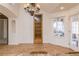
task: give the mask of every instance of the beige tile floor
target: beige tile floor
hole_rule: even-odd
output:
[[[40,51],[44,51],[48,53],[46,55],[52,56],[59,55],[63,55],[65,53],[72,52],[74,51],[68,48],[66,48],[59,46],[46,43],[44,44],[26,44],[12,45],[0,45],[0,56],[28,56],[33,55],[30,53],[36,51],[34,52],[38,51],[36,52]],[[41,55],[45,55],[43,54],[38,54]]]

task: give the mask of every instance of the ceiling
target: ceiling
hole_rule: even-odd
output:
[[[40,9],[50,13],[52,13],[65,10],[67,10],[76,6],[79,5],[78,3],[39,3],[40,7]],[[64,9],[62,10],[60,8],[60,7],[64,7]]]

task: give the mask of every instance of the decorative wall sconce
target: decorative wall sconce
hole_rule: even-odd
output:
[[[27,3],[25,4],[24,5],[24,10],[30,13],[31,16],[35,15],[34,14],[39,12],[40,10],[40,5],[35,3]]]

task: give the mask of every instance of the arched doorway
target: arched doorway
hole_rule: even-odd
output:
[[[0,44],[8,44],[8,17],[7,17],[1,13],[0,14]]]
[[[4,23],[5,21],[7,25],[6,27],[7,27],[6,33],[7,35],[5,37],[7,36],[7,40],[5,44],[12,45],[10,44],[14,44],[13,38],[14,40],[15,38],[15,36],[12,36],[15,34],[11,31],[13,31],[12,23],[15,22],[11,20],[15,20],[18,15],[19,14],[15,12],[17,12],[15,9],[15,8],[8,4],[0,4],[0,12],[3,16],[4,14],[3,18],[5,18],[5,20],[4,21],[0,21]],[[0,44],[4,44],[5,43],[0,43]],[[15,10],[14,12],[12,11]],[[12,7],[12,8],[11,9],[11,7]],[[9,33],[9,34],[8,35],[8,33]],[[2,17],[1,17],[1,18],[2,18]]]

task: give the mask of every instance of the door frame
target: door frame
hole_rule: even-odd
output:
[[[6,21],[7,19],[7,46],[9,41],[9,39],[8,41],[9,35],[9,21],[7,17]]]
[[[41,15],[41,37],[42,43],[40,44],[43,44],[43,15],[41,14],[34,14],[33,19],[34,20],[33,23],[34,27],[33,25],[34,31],[34,35],[33,44],[35,44],[35,21],[34,16],[37,15]]]

